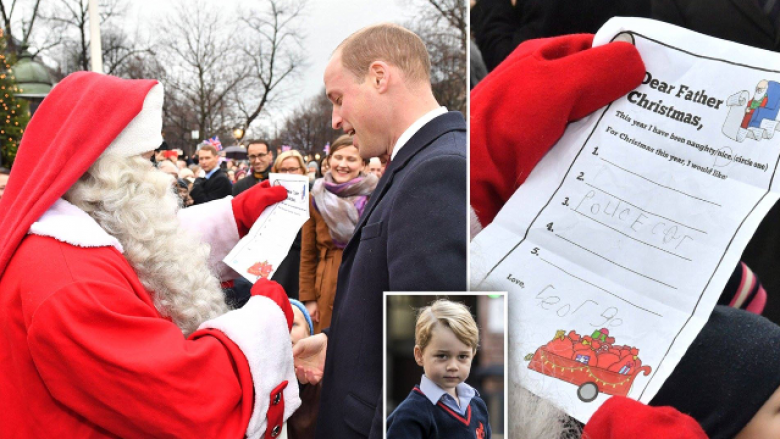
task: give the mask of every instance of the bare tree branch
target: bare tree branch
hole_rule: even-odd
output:
[[[242,21],[249,36],[242,51],[252,70],[240,94],[235,96],[238,109],[244,117],[241,127],[246,129],[271,105],[279,101],[283,87],[304,68],[304,58],[302,49],[303,33],[299,26],[306,3],[302,0],[269,0],[266,10],[253,9],[245,12]]]

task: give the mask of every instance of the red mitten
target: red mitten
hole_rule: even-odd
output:
[[[707,439],[707,435],[696,421],[692,418],[671,407],[651,407],[626,397],[614,396],[606,401],[594,414],[584,428],[582,439],[622,439],[626,438],[641,439],[653,439],[657,438],[672,439]]]
[[[288,331],[292,328],[294,316],[292,308],[288,297],[282,286],[276,282],[261,278],[252,286],[250,293],[253,296],[264,296],[269,298],[275,302],[280,307],[284,314],[287,321]]]
[[[254,186],[240,194],[232,200],[232,208],[238,231],[240,237],[245,236],[251,227],[265,209],[269,206],[277,202],[283,201],[287,196],[287,190],[282,186],[271,187],[269,182],[266,180]]]
[[[470,96],[470,174],[471,204],[482,226],[487,226],[548,150],[562,135],[568,123],[581,118],[604,106],[640,85],[645,73],[645,67],[635,47],[629,43],[617,42],[591,49],[593,34],[581,34],[529,41],[522,44],[501,64],[475,87]]]

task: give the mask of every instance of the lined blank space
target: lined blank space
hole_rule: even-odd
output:
[[[676,192],[691,198],[720,207],[722,207],[720,204],[701,198],[695,196],[684,192],[675,188],[668,186],[663,185],[639,174],[635,172],[622,167],[605,159],[600,157],[601,160],[615,167],[645,180],[660,187]]]
[[[579,277],[569,272],[555,264],[541,257],[540,258],[542,261],[550,265],[571,277],[596,288],[611,295],[616,298],[636,308],[649,313],[655,315],[659,317],[664,317],[658,313],[639,306],[616,294],[598,285],[586,280]]]
[[[631,236],[611,226],[606,224],[580,212],[573,208],[572,211],[599,224],[616,232],[628,238],[645,245],[655,249],[688,261],[691,261],[691,259],[672,252],[667,250],[648,243]]]
[[[640,276],[647,279],[675,290],[677,289],[675,286],[671,285],[642,273],[638,272],[634,270],[617,263],[594,251],[585,247],[566,238],[556,233],[555,236],[571,244],[596,256],[616,266]]]

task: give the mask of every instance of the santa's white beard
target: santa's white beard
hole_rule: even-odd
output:
[[[86,212],[108,233],[117,238],[124,248],[124,255],[137,274],[145,288],[152,294],[155,306],[162,315],[171,318],[186,336],[195,331],[202,322],[229,311],[219,281],[211,272],[208,265],[209,245],[200,242],[181,227],[177,216],[178,202],[171,185],[171,177],[155,169],[148,160],[138,157],[127,158],[102,155],[65,195],[65,199]]]
[[[757,92],[755,94],[753,100],[756,101],[761,101],[766,95],[767,90],[766,89],[762,89],[761,93]]]

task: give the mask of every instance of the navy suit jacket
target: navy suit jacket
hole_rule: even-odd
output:
[[[382,422],[383,296],[383,291],[465,291],[467,286],[467,239],[466,124],[460,112],[450,112],[434,119],[422,127],[398,152],[387,168],[357,225],[353,236],[345,248],[339,273],[332,321],[328,333],[328,343],[316,439],[383,438]]]
[[[223,198],[232,194],[232,185],[228,177],[220,167],[209,178],[197,178],[194,183],[190,193],[195,205],[204,203]]]

